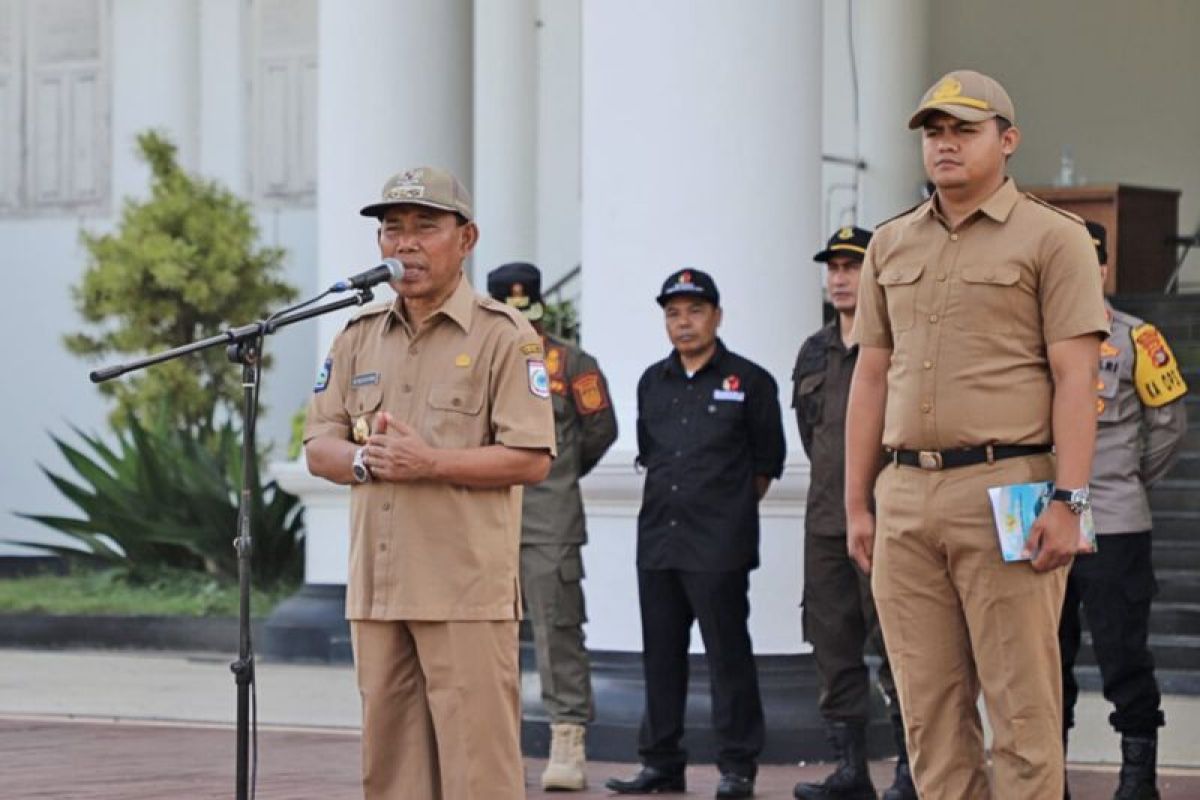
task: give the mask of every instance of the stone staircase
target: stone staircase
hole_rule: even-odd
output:
[[[1159,590],[1151,611],[1150,640],[1163,693],[1200,695],[1200,295],[1165,296],[1157,295],[1131,295],[1112,298],[1114,306],[1152,322],[1163,332],[1182,367],[1190,390],[1186,400],[1190,427],[1179,460],[1165,478],[1149,491],[1154,523],[1154,562]],[[1084,667],[1079,677],[1084,688],[1099,689],[1099,677],[1094,667]],[[1082,665],[1095,665],[1085,634],[1085,647],[1079,658]]]

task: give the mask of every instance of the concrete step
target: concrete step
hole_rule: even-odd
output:
[[[1152,508],[1152,512],[1154,536],[1156,542],[1177,541],[1195,541],[1200,540],[1200,512],[1194,511],[1171,511]]]
[[[1192,602],[1153,602],[1151,609],[1150,630],[1152,634],[1165,635],[1192,635],[1200,637],[1200,603]],[[1200,668],[1200,661],[1196,664]]]
[[[1156,669],[1167,670],[1181,670],[1194,673],[1200,670],[1200,635],[1167,635],[1151,633],[1149,640],[1150,648],[1154,658]],[[1091,633],[1085,630],[1082,635],[1082,645],[1076,663],[1082,665],[1093,665],[1097,663],[1091,646]]]
[[[1158,512],[1189,511],[1200,512],[1200,480],[1194,479],[1167,478],[1154,485],[1148,492],[1151,508]]]
[[[1200,599],[1200,572],[1180,569],[1164,569],[1155,571],[1159,589],[1156,601],[1169,603],[1178,602],[1194,602]]]
[[[1200,536],[1191,540],[1159,540],[1155,542],[1153,550],[1153,564],[1156,570],[1178,569],[1193,571],[1200,571]]]
[[[1178,479],[1200,481],[1200,452],[1194,451],[1188,451],[1181,454],[1166,476],[1169,479]]]

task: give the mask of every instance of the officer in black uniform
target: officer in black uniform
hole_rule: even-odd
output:
[[[687,692],[689,633],[694,619],[698,621],[712,678],[712,721],[718,738],[719,798],[752,797],[758,757],[764,741],[763,715],[748,625],[748,572],[758,566],[759,519],[758,504],[772,480],[781,475],[786,452],[776,382],[763,368],[727,350],[716,334],[722,315],[717,288],[709,274],[689,268],[668,276],[656,301],[664,308],[667,332],[674,349],[668,357],[646,369],[638,384],[638,460],[648,471],[638,525],[638,571],[647,705],[640,734],[641,771],[629,781],[610,779],[606,787],[623,795],[683,790],[687,753],[681,746]]]

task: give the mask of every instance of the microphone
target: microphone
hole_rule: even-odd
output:
[[[404,264],[397,259],[387,258],[374,268],[359,273],[337,282],[330,287],[329,292],[342,292],[354,289],[364,289],[388,281],[401,278],[404,273]]]

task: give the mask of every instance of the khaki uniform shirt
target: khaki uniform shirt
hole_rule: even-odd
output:
[[[1098,534],[1132,533],[1151,530],[1152,522],[1146,487],[1163,476],[1173,464],[1187,429],[1186,411],[1182,397],[1157,408],[1144,404],[1135,385],[1136,359],[1148,357],[1138,350],[1133,339],[1133,331],[1144,323],[1141,319],[1110,308],[1113,334],[1101,346],[1097,407],[1098,423],[1093,471],[1090,482],[1094,523]]]
[[[996,444],[1050,444],[1053,387],[1046,346],[1061,340],[1108,331],[1095,249],[1081,220],[1019,191],[1010,178],[974,213],[952,231],[932,199],[877,229],[863,263],[855,331],[861,346],[891,349],[883,443],[892,449],[946,449]]]
[[[521,544],[582,544],[587,540],[579,480],[593,468],[617,437],[617,423],[606,381],[594,358],[574,345],[547,334],[543,339],[553,407],[558,455],[546,480],[524,489]]]
[[[323,436],[362,441],[381,410],[412,427],[427,443],[440,448],[474,448],[493,444],[554,452],[553,421],[541,341],[526,320],[508,306],[475,294],[464,277],[446,303],[415,330],[400,312],[400,302],[367,308],[336,337],[308,410],[304,441]],[[520,605],[518,585],[521,487],[474,489],[437,482],[372,482],[352,486],[350,559],[346,611],[349,619],[464,620],[518,620]]]
[[[846,532],[844,504],[845,423],[849,389],[858,351],[856,344],[847,348],[842,341],[838,320],[834,320],[804,342],[798,355],[793,374],[793,405],[803,447],[811,465],[811,478],[806,500],[805,529],[809,535],[844,537]]]

